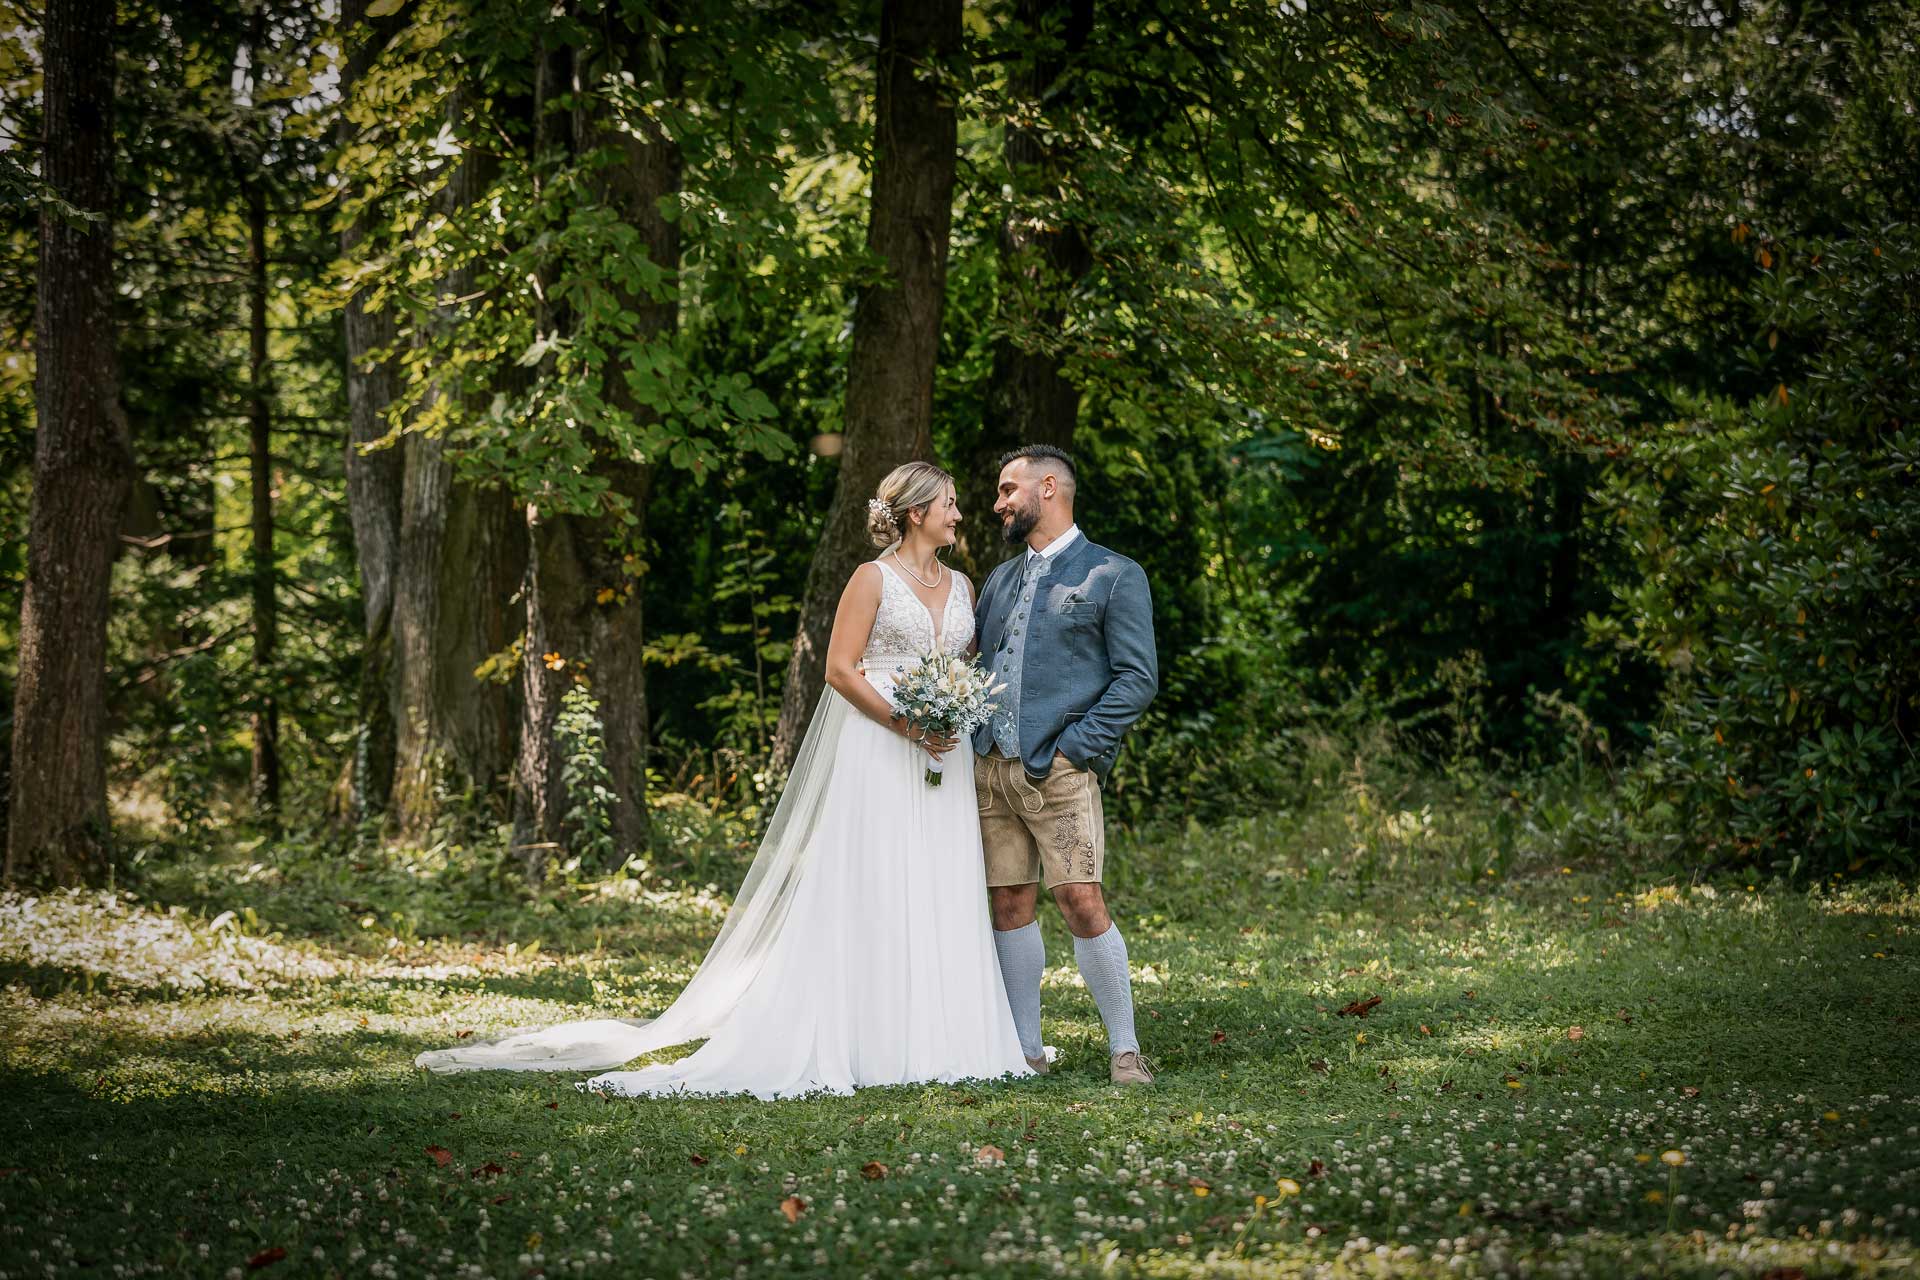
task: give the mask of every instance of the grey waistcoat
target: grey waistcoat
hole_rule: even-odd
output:
[[[1036,580],[1030,614],[1018,642],[1024,644],[1018,700],[1018,739],[1024,768],[1030,777],[1041,778],[1050,773],[1055,752],[1104,779],[1113,767],[1121,739],[1155,696],[1158,679],[1150,591],[1143,569],[1130,559],[1091,543],[1083,534],[1046,564]],[[976,607],[978,641],[983,665],[996,669],[1019,600],[1025,551],[989,574]],[[974,736],[975,751],[984,756],[994,747],[991,727],[983,727]]]

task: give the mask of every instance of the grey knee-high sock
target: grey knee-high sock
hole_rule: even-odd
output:
[[[1039,1058],[1043,1053],[1040,1013],[1040,986],[1045,964],[1045,950],[1040,928],[1036,920],[1023,927],[1006,931],[994,930],[993,938],[1018,1038],[1024,1055],[1029,1058]]]
[[[1087,988],[1092,993],[1108,1033],[1110,1053],[1138,1052],[1127,952],[1122,936],[1116,924],[1094,938],[1074,938],[1076,959]]]

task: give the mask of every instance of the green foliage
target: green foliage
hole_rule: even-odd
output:
[[[584,867],[602,869],[613,867],[618,853],[612,831],[611,807],[621,801],[611,786],[611,778],[604,764],[604,733],[598,704],[583,684],[575,684],[563,695],[561,709],[554,721],[554,733],[559,743],[563,782],[568,800],[566,819],[569,856],[557,869],[568,875]]]
[[[1780,370],[1776,389],[1751,404],[1711,401],[1643,442],[1633,463],[1616,473],[1611,490],[1642,571],[1623,598],[1626,619],[1595,620],[1598,636],[1657,655],[1672,675],[1642,783],[1709,857],[1828,872],[1878,864],[1911,871],[1920,841],[1920,785],[1912,739],[1920,717],[1920,648],[1893,639],[1908,630],[1920,571],[1920,497],[1916,497],[1920,380],[1907,357],[1920,346],[1920,305],[1911,286],[1920,265],[1911,226],[1890,225],[1871,238],[1819,245],[1767,240],[1758,251],[1766,280],[1756,292],[1755,364]]]
[[[791,547],[783,550],[772,543],[756,514],[734,499],[704,518],[697,565],[674,556],[660,577],[677,584],[688,574],[697,585],[664,602],[661,612],[677,618],[697,617],[704,630],[657,633],[647,643],[646,661],[656,677],[649,692],[668,705],[656,708],[656,722],[667,753],[680,767],[671,785],[689,786],[698,763],[700,784],[693,789],[751,813],[779,790],[770,755],[798,601],[787,590],[795,584]],[[682,736],[689,710],[698,713],[704,731],[699,739]],[[690,541],[682,528],[670,535],[682,542]]]
[[[672,31],[669,78],[653,65],[607,68],[617,47],[605,33],[630,23],[640,47],[660,38],[657,15],[601,4],[528,22],[524,7],[496,0],[467,15],[460,6],[424,4],[400,41],[358,85],[347,118],[381,137],[381,146],[350,144],[341,155],[360,190],[341,215],[369,207],[384,215],[373,230],[381,271],[369,279],[365,261],[341,263],[342,287],[370,285],[368,305],[397,315],[407,385],[391,411],[397,429],[447,435],[465,472],[554,511],[615,515],[632,527],[638,518],[596,458],[669,469],[700,480],[737,455],[775,460],[795,448],[774,400],[749,372],[699,359],[707,331],[759,306],[778,305],[814,271],[805,237],[806,205],[786,197],[807,140],[833,128],[815,51],[780,23],[690,23]],[[613,143],[576,149],[539,141],[571,120],[594,119],[608,140],[658,131],[678,148],[683,178],[659,209],[682,236],[680,264],[654,262],[641,231],[618,203],[626,157]],[[594,71],[573,93],[533,100],[528,39],[544,50],[567,48]],[[452,207],[443,194],[465,165],[486,176],[474,199]],[[664,303],[682,306],[684,323],[661,332],[643,326],[639,307]],[[466,282],[466,293],[452,297],[440,283],[451,276]]]
[[[960,110],[959,159],[931,449],[964,474],[961,566],[977,573],[1000,552],[976,489],[999,344],[1055,353],[1078,394],[1083,525],[1146,567],[1154,588],[1164,691],[1125,751],[1108,796],[1117,821],[1222,821],[1347,785],[1360,758],[1416,790],[1421,767],[1461,795],[1552,794],[1481,833],[1500,864],[1535,825],[1586,856],[1750,857],[1829,872],[1913,845],[1911,618],[1911,209],[1920,204],[1912,6],[1421,5],[1389,13],[1322,5],[1175,5],[1117,0],[1042,92],[1017,92],[1009,72],[1066,39],[1005,5],[969,8],[965,57],[940,70]],[[657,859],[727,880],[723,859],[779,789],[764,762],[798,592],[834,485],[853,299],[878,268],[864,244],[874,139],[872,5],[380,0],[352,33],[312,6],[122,2],[115,319],[140,478],[112,593],[113,784],[123,823],[205,841],[243,812],[248,707],[278,692],[292,822],[330,815],[368,740],[356,729],[364,638],[340,448],[346,405],[337,308],[350,288],[398,324],[391,431],[436,434],[465,480],[612,528],[646,619]],[[33,263],[42,186],[29,146],[0,156],[0,346],[0,593],[18,605],[33,441]],[[280,653],[259,671],[247,635],[245,193],[268,193]],[[679,149],[678,264],[656,262],[623,195],[623,136],[657,131]],[[1091,265],[1075,282],[1002,271],[1002,228],[1015,216],[1081,232]],[[0,118],[20,140],[39,131],[39,53],[25,12],[0,39]],[[1003,148],[1013,127],[1035,129],[1060,160],[1057,184],[1012,173]],[[374,62],[342,99],[326,94],[346,48],[373,37]],[[15,607],[0,615],[0,689],[11,689]],[[544,58],[578,54],[579,84],[540,81]],[[479,859],[467,815],[435,833]],[[367,238],[341,259],[343,220],[365,219]],[[588,822],[576,874],[605,857]]]
[[[322,31],[316,12],[295,5],[261,9],[240,3],[161,6],[127,0],[114,29],[120,69],[116,93],[115,311],[121,394],[138,469],[113,579],[107,674],[113,737],[108,749],[119,816],[137,840],[162,828],[204,839],[213,828],[247,818],[248,710],[263,691],[290,701],[279,745],[292,808],[309,813],[321,805],[347,745],[360,629],[339,437],[338,327],[309,303],[333,247],[324,221],[302,206],[323,154],[309,125],[321,107],[305,68]],[[14,354],[0,368],[0,584],[7,606],[0,628],[0,664],[13,667],[33,436],[34,208],[7,202],[0,223],[11,263],[0,289],[0,325]],[[267,206],[269,400],[280,643],[272,670],[255,666],[248,626],[250,595],[246,195],[260,190]],[[25,20],[0,37],[0,108],[10,132],[31,139],[40,131],[38,57]]]
[[[771,737],[778,714],[779,690],[793,645],[788,633],[799,602],[787,591],[794,581],[781,572],[777,556],[751,512],[731,501],[717,515],[736,535],[723,545],[711,601],[723,610],[714,631],[746,649],[745,656],[717,657],[709,669],[728,674],[729,688],[699,704],[718,721],[715,745],[751,749],[758,768],[768,767]]]

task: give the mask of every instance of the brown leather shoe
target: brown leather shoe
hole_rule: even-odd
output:
[[[1027,1057],[1023,1054],[1028,1065],[1037,1074],[1047,1074],[1050,1068],[1044,1053],[1038,1057]]]
[[[1110,1078],[1112,1083],[1124,1085],[1141,1085],[1154,1083],[1154,1077],[1137,1051],[1126,1051],[1112,1056],[1110,1064]]]

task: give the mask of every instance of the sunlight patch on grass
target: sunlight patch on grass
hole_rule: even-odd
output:
[[[206,922],[177,906],[161,910],[145,907],[133,893],[74,889],[37,896],[8,891],[0,894],[0,965],[68,971],[112,986],[169,988],[184,991],[219,989],[251,990],[334,976],[339,964],[313,949],[248,934],[242,918],[229,910]]]

